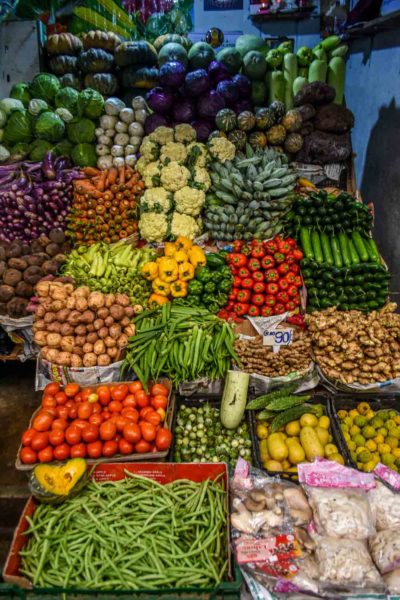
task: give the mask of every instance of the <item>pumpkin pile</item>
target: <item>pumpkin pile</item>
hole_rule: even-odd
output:
[[[76,36],[70,33],[60,33],[49,36],[47,40],[46,47],[48,58],[48,71],[60,77],[60,81],[63,87],[72,87],[78,91],[82,89],[82,81],[79,75],[78,58],[79,53],[82,51],[83,47],[81,40]]]

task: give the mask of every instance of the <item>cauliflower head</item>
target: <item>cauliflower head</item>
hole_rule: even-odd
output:
[[[209,144],[209,150],[211,154],[214,158],[218,160],[222,163],[232,160],[235,156],[236,150],[234,144],[227,139],[223,137],[216,137],[211,140]]]
[[[200,228],[196,220],[191,216],[179,213],[180,212],[174,212],[172,216],[171,227],[171,234],[176,237],[183,236],[191,240],[195,238],[200,232]]]
[[[148,163],[147,159],[143,156],[141,156],[136,163],[135,166],[136,171],[137,171],[143,176],[145,170],[148,164]]]
[[[157,160],[159,157],[160,149],[159,144],[151,140],[149,136],[146,136],[143,140],[140,149],[140,154],[149,162]]]
[[[174,196],[175,206],[175,210],[181,213],[193,216],[199,216],[201,209],[205,202],[205,192],[199,189],[188,187],[190,186],[186,186],[181,189],[175,192]]]
[[[211,186],[211,179],[208,172],[205,168],[199,167],[195,167],[192,172],[192,176],[194,184],[201,190],[208,191]]]
[[[183,162],[187,159],[187,151],[185,145],[181,143],[175,142],[168,142],[166,145],[162,146],[160,159],[164,164],[170,161]]]
[[[171,208],[172,194],[161,187],[153,187],[153,188],[145,190],[144,194],[141,199],[140,203],[141,211],[146,212],[167,213]]]
[[[164,126],[158,126],[149,136],[150,140],[160,145],[164,145],[170,142],[174,142],[174,129]]]
[[[161,182],[163,186],[166,190],[174,192],[182,188],[187,184],[190,177],[190,171],[186,167],[179,165],[179,163],[175,161],[171,161],[170,163],[162,168],[161,175]]]
[[[149,163],[148,163],[144,169],[143,173],[144,181],[146,188],[153,188],[159,186],[160,184],[161,163],[158,161],[154,161]]]
[[[188,124],[184,123],[175,126],[174,131],[175,141],[177,142],[188,143],[196,141],[196,130]]]
[[[204,167],[206,166],[209,159],[209,155],[207,147],[205,144],[198,142],[194,142],[187,145],[188,157],[188,162],[191,166],[195,166]]]
[[[162,213],[150,212],[146,212],[141,215],[139,222],[139,227],[141,238],[145,239],[148,242],[161,242],[167,237],[168,231],[168,223],[166,215]]]

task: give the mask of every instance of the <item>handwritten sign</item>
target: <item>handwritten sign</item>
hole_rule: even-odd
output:
[[[263,345],[270,346],[274,346],[278,347],[286,345],[291,345],[293,342],[293,329],[287,328],[285,329],[267,330],[263,332]]]

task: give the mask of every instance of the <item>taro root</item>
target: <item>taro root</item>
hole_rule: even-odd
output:
[[[43,251],[43,250],[42,246],[38,240],[33,240],[31,243],[31,252],[34,253],[42,253]]]
[[[304,122],[314,118],[316,113],[316,111],[315,107],[310,104],[302,104],[304,105],[298,107],[297,110],[300,114],[302,119],[303,124],[305,123]]]
[[[19,281],[15,288],[15,294],[22,297],[27,299],[31,298],[34,294],[33,286],[23,281]]]
[[[52,275],[56,275],[59,269],[60,265],[58,261],[54,260],[46,260],[41,266],[45,274],[47,275],[51,274]]]
[[[30,266],[24,271],[23,276],[24,281],[32,285],[34,285],[39,282],[39,281],[43,276],[44,275],[43,271],[40,267],[34,266]]]
[[[64,232],[60,229],[52,229],[49,234],[50,241],[56,244],[62,244],[66,241],[66,237]]]
[[[5,248],[6,257],[9,258],[16,258],[20,256],[21,256],[21,247],[19,243],[17,242],[12,242],[10,245]]]
[[[5,303],[1,302],[0,303],[0,315],[4,315],[7,314],[7,307]]]
[[[334,133],[344,133],[350,130],[354,125],[354,115],[347,107],[333,103],[318,107],[316,115],[314,122],[314,125],[317,130]]]
[[[6,263],[4,261],[0,261],[0,278],[2,277],[7,267]]]
[[[56,244],[52,242],[48,244],[45,249],[47,254],[52,257],[60,253],[60,247]]]
[[[28,305],[28,300],[21,298],[13,297],[7,304],[7,312],[11,317],[15,318],[19,318],[26,315],[26,309]]]
[[[28,267],[28,263],[22,258],[10,258],[8,261],[8,268],[11,269],[15,269],[21,271],[23,271]]]
[[[305,85],[302,88],[294,97],[294,106],[298,107],[304,104],[316,104],[332,102],[336,95],[335,89],[331,86],[323,82],[316,81]]]
[[[20,271],[11,268],[6,270],[3,275],[3,280],[4,284],[15,287],[17,283],[21,281],[22,277],[22,275]]]
[[[5,248],[2,246],[0,246],[0,260],[3,261],[6,259],[6,255]]]

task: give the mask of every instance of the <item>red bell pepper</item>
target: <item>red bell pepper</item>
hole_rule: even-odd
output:
[[[225,307],[228,311],[232,311],[234,307],[235,303],[235,301],[234,300],[230,300]]]
[[[265,317],[268,317],[273,315],[274,313],[273,308],[269,306],[263,306],[261,310],[261,315]]]
[[[248,262],[248,267],[251,271],[255,271],[259,270],[261,265],[259,260],[256,258],[251,258]]]
[[[287,322],[291,324],[295,325],[299,327],[305,328],[306,326],[304,318],[304,316],[300,314],[296,314],[287,318]]]
[[[267,286],[267,293],[269,294],[276,295],[278,292],[279,291],[279,287],[277,283],[268,283]]]
[[[275,296],[271,294],[267,294],[265,297],[265,306],[273,307],[276,303],[276,298]]]
[[[290,267],[291,271],[297,275],[299,273],[300,269],[300,267],[298,263],[294,263],[290,265]]]
[[[298,261],[302,260],[303,256],[304,256],[302,251],[300,249],[296,248],[292,251],[294,258]]]
[[[286,255],[290,253],[292,249],[289,243],[285,240],[284,240],[278,243],[278,251]]]
[[[254,282],[252,278],[250,277],[246,277],[246,278],[241,280],[242,284],[242,288],[247,289],[252,289],[254,284]]]
[[[237,240],[233,242],[233,251],[236,253],[240,253],[243,246],[243,241]]]
[[[250,277],[251,274],[249,270],[245,267],[242,267],[239,269],[238,276],[242,279],[249,277]]]
[[[241,251],[241,253],[248,257],[249,256],[251,252],[251,248],[247,245],[243,245]]]
[[[297,297],[299,295],[299,291],[297,286],[295,285],[290,285],[287,290],[288,295],[293,298]]]
[[[278,302],[285,304],[290,300],[288,293],[285,291],[280,291],[277,295],[276,297]]]
[[[280,264],[279,265],[277,268],[278,272],[282,275],[286,275],[289,272],[290,268],[289,264],[288,264],[285,262],[284,262]]]
[[[285,311],[285,305],[281,303],[277,303],[274,308],[274,313],[278,315],[281,314],[283,314]]]
[[[285,256],[283,253],[279,252],[275,252],[273,256],[274,256],[275,261],[279,264],[284,262],[286,257]]]
[[[234,276],[232,285],[234,289],[235,288],[240,288],[242,284],[242,279],[240,277],[236,276]]]
[[[268,269],[265,273],[265,280],[268,282],[278,282],[280,277],[278,271],[275,269]]]
[[[270,255],[265,255],[261,262],[261,266],[266,270],[275,266],[275,262],[274,258]]]
[[[263,293],[265,290],[265,284],[262,282],[256,282],[255,284],[254,282],[253,291],[256,293]]]
[[[229,316],[229,311],[226,309],[221,309],[217,314],[218,317],[225,320],[228,320]]]
[[[278,283],[280,289],[283,290],[287,290],[289,286],[289,282],[287,280],[283,279],[281,279]]]
[[[285,305],[286,310],[291,312],[292,311],[296,309],[296,304],[291,300],[289,300]]]
[[[301,287],[303,284],[301,276],[297,275],[295,280],[294,283],[297,287]]]
[[[261,271],[255,271],[252,273],[252,277],[254,281],[259,282],[263,282],[264,280],[264,273]]]
[[[261,306],[264,304],[265,300],[265,298],[263,294],[253,294],[251,298],[252,305],[253,304],[257,306]]]
[[[295,306],[299,306],[301,305],[301,301],[300,296],[298,296],[293,298],[292,297],[292,301],[297,305]]]
[[[257,239],[253,239],[251,242],[251,246],[252,248],[257,247],[263,247],[263,242],[261,240]]]
[[[285,241],[293,248],[296,248],[297,246],[297,242],[293,238],[288,237]]]
[[[259,307],[254,305],[250,305],[248,310],[248,314],[249,316],[256,317],[260,315],[260,311]]]
[[[242,289],[241,291],[240,289],[237,295],[237,301],[240,303],[245,303],[249,302],[251,297],[251,293],[249,289]]]
[[[251,255],[254,259],[255,258],[259,259],[264,257],[265,255],[265,251],[262,245],[260,246],[256,246],[252,248]]]
[[[231,259],[230,262],[236,267],[244,267],[247,263],[247,259],[245,255],[240,253],[235,253],[231,255]]]
[[[290,271],[285,275],[285,279],[291,284],[294,284],[296,277],[296,275],[291,271]]]
[[[236,299],[239,288],[232,288],[230,294],[228,295],[228,299],[232,301]]]
[[[264,247],[266,250],[268,252],[272,254],[276,252],[277,250],[277,244],[276,242],[272,240],[268,240],[263,243]]]
[[[247,313],[249,308],[249,304],[240,302],[239,302],[235,304],[234,311],[236,315],[236,316],[240,316],[248,314]]]

